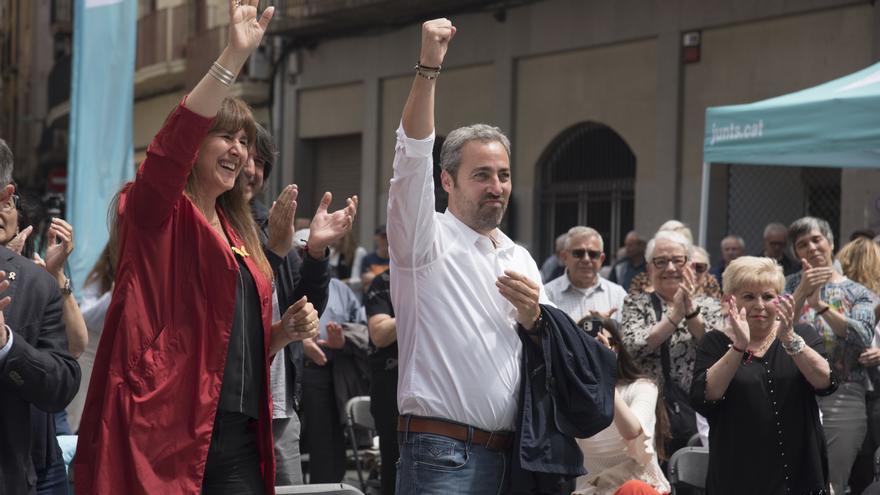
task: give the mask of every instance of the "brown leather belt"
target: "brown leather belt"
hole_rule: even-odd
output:
[[[482,445],[489,450],[505,450],[511,448],[513,444],[513,433],[504,431],[498,432],[489,432],[478,428],[443,420],[416,416],[399,416],[398,421],[398,432],[427,433],[440,435],[464,442],[468,442],[468,429],[472,428],[471,443]]]

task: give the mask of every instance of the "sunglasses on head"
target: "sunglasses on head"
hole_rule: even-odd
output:
[[[589,256],[590,259],[595,260],[599,258],[603,253],[600,251],[590,250],[582,248],[578,249],[574,249],[570,251],[572,256],[577,259],[583,259],[585,256]]]
[[[703,273],[707,271],[709,267],[707,263],[698,263],[696,262],[691,265],[696,273]]]

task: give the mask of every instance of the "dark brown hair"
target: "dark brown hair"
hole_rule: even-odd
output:
[[[662,387],[639,367],[624,344],[618,325],[614,324],[607,325],[603,324],[603,328],[611,334],[610,344],[615,347],[617,353],[618,373],[618,382],[629,384],[639,379],[650,379],[658,388],[658,394],[655,410],[654,446],[659,458],[666,459],[665,444],[667,439],[671,436]]]
[[[119,233],[117,211],[119,198],[121,191],[127,189],[132,182],[128,182],[112,198],[108,207],[107,218],[107,223],[109,231],[109,235],[108,240],[104,247],[95,264],[87,276],[85,282],[85,286],[96,282],[100,290],[99,293],[104,294],[112,289],[115,278],[118,256],[118,245]]]
[[[246,249],[263,274],[268,280],[272,280],[272,271],[263,251],[249,205],[245,198],[242,181],[236,180],[233,188],[217,197],[217,204],[223,212],[232,228],[240,237],[244,244]],[[228,97],[223,102],[208,133],[228,132],[233,133],[243,129],[248,137],[248,142],[252,143],[256,135],[256,125],[250,107],[242,100],[238,98]],[[198,179],[195,167],[188,179],[185,190],[191,199],[198,193]],[[198,203],[194,202],[198,208]]]

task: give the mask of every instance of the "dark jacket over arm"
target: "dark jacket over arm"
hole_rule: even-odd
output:
[[[0,368],[0,458],[0,493],[30,493],[36,480],[31,451],[33,445],[47,443],[54,435],[46,412],[62,411],[77,392],[80,381],[80,367],[68,351],[68,343],[62,318],[62,301],[56,282],[47,272],[32,262],[0,246],[0,269],[9,274],[11,286],[1,296],[10,296],[13,302],[4,312],[6,323],[13,333],[13,343]],[[32,405],[36,414],[39,423],[32,423]]]
[[[520,328],[519,334],[523,344],[523,355],[521,389],[519,401],[518,422],[512,460],[511,486],[514,493],[558,493],[563,481],[586,474],[583,464],[583,457],[575,439],[592,436],[610,425],[613,419],[614,389],[617,376],[616,355],[584,332],[562,311],[554,307],[542,305],[542,318],[539,328],[541,335],[541,346],[536,345]]]

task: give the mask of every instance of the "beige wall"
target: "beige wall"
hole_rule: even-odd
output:
[[[871,50],[873,13],[870,5],[863,5],[722,28],[706,30],[702,33],[702,61],[685,67],[684,80],[682,192],[682,220],[694,227],[698,226],[705,110],[709,106],[747,103],[807,88],[850,73],[869,65],[872,60]],[[846,221],[847,208],[842,209],[842,217]],[[845,189],[841,197],[848,196]]]
[[[536,166],[541,154],[555,137],[570,126],[583,121],[595,121],[609,126],[628,143],[637,159],[636,217],[649,208],[651,193],[642,185],[649,184],[654,176],[657,82],[655,69],[657,65],[656,43],[653,39],[531,58],[518,61],[516,72],[516,129],[514,142],[515,187],[519,194],[520,231],[517,236],[522,239],[536,238],[533,203],[538,177]]]
[[[135,102],[133,113],[133,137],[134,149],[136,153],[145,150],[153,137],[159,130],[167,117],[183,98],[184,94],[175,92]]]
[[[495,73],[491,65],[481,65],[444,71],[437,85],[435,118],[436,133],[444,136],[457,127],[480,122],[492,123],[493,110],[491,97],[495,83]],[[412,74],[383,80],[381,86],[380,164],[381,178],[379,185],[379,203],[383,205],[387,202],[388,185],[391,177],[395,142],[395,132],[399,124],[403,108],[413,79]],[[383,207],[380,218],[386,217]]]
[[[361,134],[364,122],[363,112],[364,106],[364,91],[361,83],[343,85],[323,88],[302,90],[299,94],[299,100],[300,110],[298,116],[299,137],[303,139],[351,134]]]

